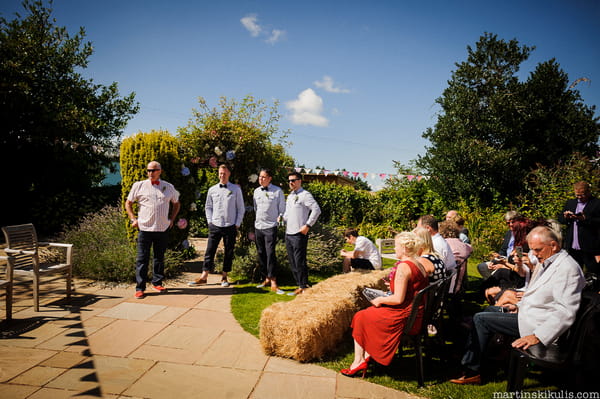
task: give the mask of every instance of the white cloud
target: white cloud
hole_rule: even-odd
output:
[[[328,92],[333,93],[348,93],[351,91],[347,89],[343,89],[339,87],[335,87],[333,79],[329,76],[325,75],[321,81],[315,81],[314,83],[317,88],[321,88]]]
[[[249,31],[253,38],[259,36],[262,30],[261,26],[257,23],[258,18],[256,14],[249,14],[244,17],[240,20],[243,26]]]
[[[266,38],[265,42],[270,44],[274,44],[283,39],[285,36],[286,31],[279,29],[272,29],[270,30],[265,28],[258,23],[258,18],[257,14],[249,14],[240,19],[241,24],[248,30],[252,37],[257,37],[261,36]]]
[[[291,119],[294,124],[303,125],[310,125],[323,127],[328,126],[329,120],[322,115],[323,109],[323,99],[315,93],[310,87],[300,93],[297,99],[287,102],[286,107],[292,111]]]
[[[285,30],[273,29],[270,36],[266,41],[266,42],[270,44],[274,44],[284,37],[285,35]]]

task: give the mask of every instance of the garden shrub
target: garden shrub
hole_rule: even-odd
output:
[[[128,239],[120,208],[116,206],[108,206],[97,212],[84,216],[80,224],[71,228],[66,228],[61,238],[62,242],[73,243],[73,272],[76,277],[89,278],[94,280],[127,283],[135,281],[135,271],[136,247]],[[182,255],[176,251],[168,250],[165,256],[165,277],[170,278],[180,274],[183,261]]]
[[[352,187],[339,185],[330,183],[315,182],[307,183],[305,187],[311,193],[321,208],[321,214],[318,219],[322,223],[348,227],[357,225],[363,221],[365,213],[369,211],[373,194],[367,191],[361,190],[356,190]]]
[[[316,274],[323,276],[330,276],[341,272],[342,259],[339,254],[344,242],[341,229],[317,223],[311,232],[308,240],[307,257],[309,275]],[[255,243],[246,244],[237,243],[232,270],[232,274],[236,279],[256,281],[260,280],[258,257]],[[278,242],[276,248],[276,254],[278,262],[278,283],[296,284],[291,271],[285,245],[284,230],[280,228]]]

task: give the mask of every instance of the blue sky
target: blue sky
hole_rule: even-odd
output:
[[[484,32],[491,32],[506,40],[516,38],[521,44],[535,45],[536,49],[521,70],[523,79],[541,62],[554,57],[572,81],[584,77],[591,80],[577,85],[587,105],[600,105],[600,0],[528,0],[403,1],[309,0],[300,2],[274,1],[55,0],[53,8],[58,25],[66,26],[73,35],[83,25],[95,50],[83,75],[101,84],[118,83],[121,94],[135,93],[141,109],[125,130],[125,135],[164,128],[175,135],[178,127],[186,125],[200,96],[205,98],[210,106],[217,106],[220,95],[239,100],[250,94],[271,104],[276,100],[280,101],[281,129],[290,129],[292,145],[287,151],[305,167],[325,166],[329,170],[343,169],[373,174],[394,173],[393,160],[407,164],[423,152],[428,142],[421,137],[426,128],[434,126],[439,109],[434,102],[445,89],[457,62],[465,61],[467,44],[473,46]],[[3,18],[12,19],[16,11],[22,12],[21,1],[5,0],[0,6]],[[377,188],[380,179],[369,177],[368,181]]]

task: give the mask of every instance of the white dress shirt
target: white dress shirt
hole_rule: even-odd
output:
[[[238,185],[228,182],[224,187],[219,183],[209,188],[205,206],[205,214],[208,223],[220,227],[228,227],[233,225],[240,226],[242,222],[245,210],[241,189]]]
[[[261,186],[255,189],[253,196],[253,201],[255,213],[255,228],[261,230],[272,228],[277,226],[278,222],[277,218],[285,213],[285,200],[283,191],[280,187],[270,184],[265,188]]]
[[[287,198],[284,219],[286,222],[286,234],[297,234],[304,225],[313,226],[316,222],[321,210],[318,204],[310,192],[306,191],[301,187],[296,191],[290,193]]]
[[[173,185],[160,179],[158,185],[153,185],[149,179],[133,183],[132,187],[128,195],[127,200],[131,202],[137,202],[139,205],[138,218],[137,216],[139,231],[162,232],[167,230],[170,225],[169,218],[169,204],[179,202],[179,192],[175,189]]]
[[[437,232],[432,238],[433,245],[435,250],[441,257],[448,272],[452,272],[456,267],[456,261],[452,250],[450,246],[446,240]]]

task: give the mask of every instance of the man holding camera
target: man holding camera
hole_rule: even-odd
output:
[[[564,239],[564,246],[572,257],[577,261],[582,268],[585,266],[587,271],[598,274],[600,270],[599,262],[600,254],[600,200],[592,196],[589,183],[583,181],[575,183],[574,188],[575,198],[566,201],[563,211],[558,215],[559,222],[566,225],[566,231]]]

